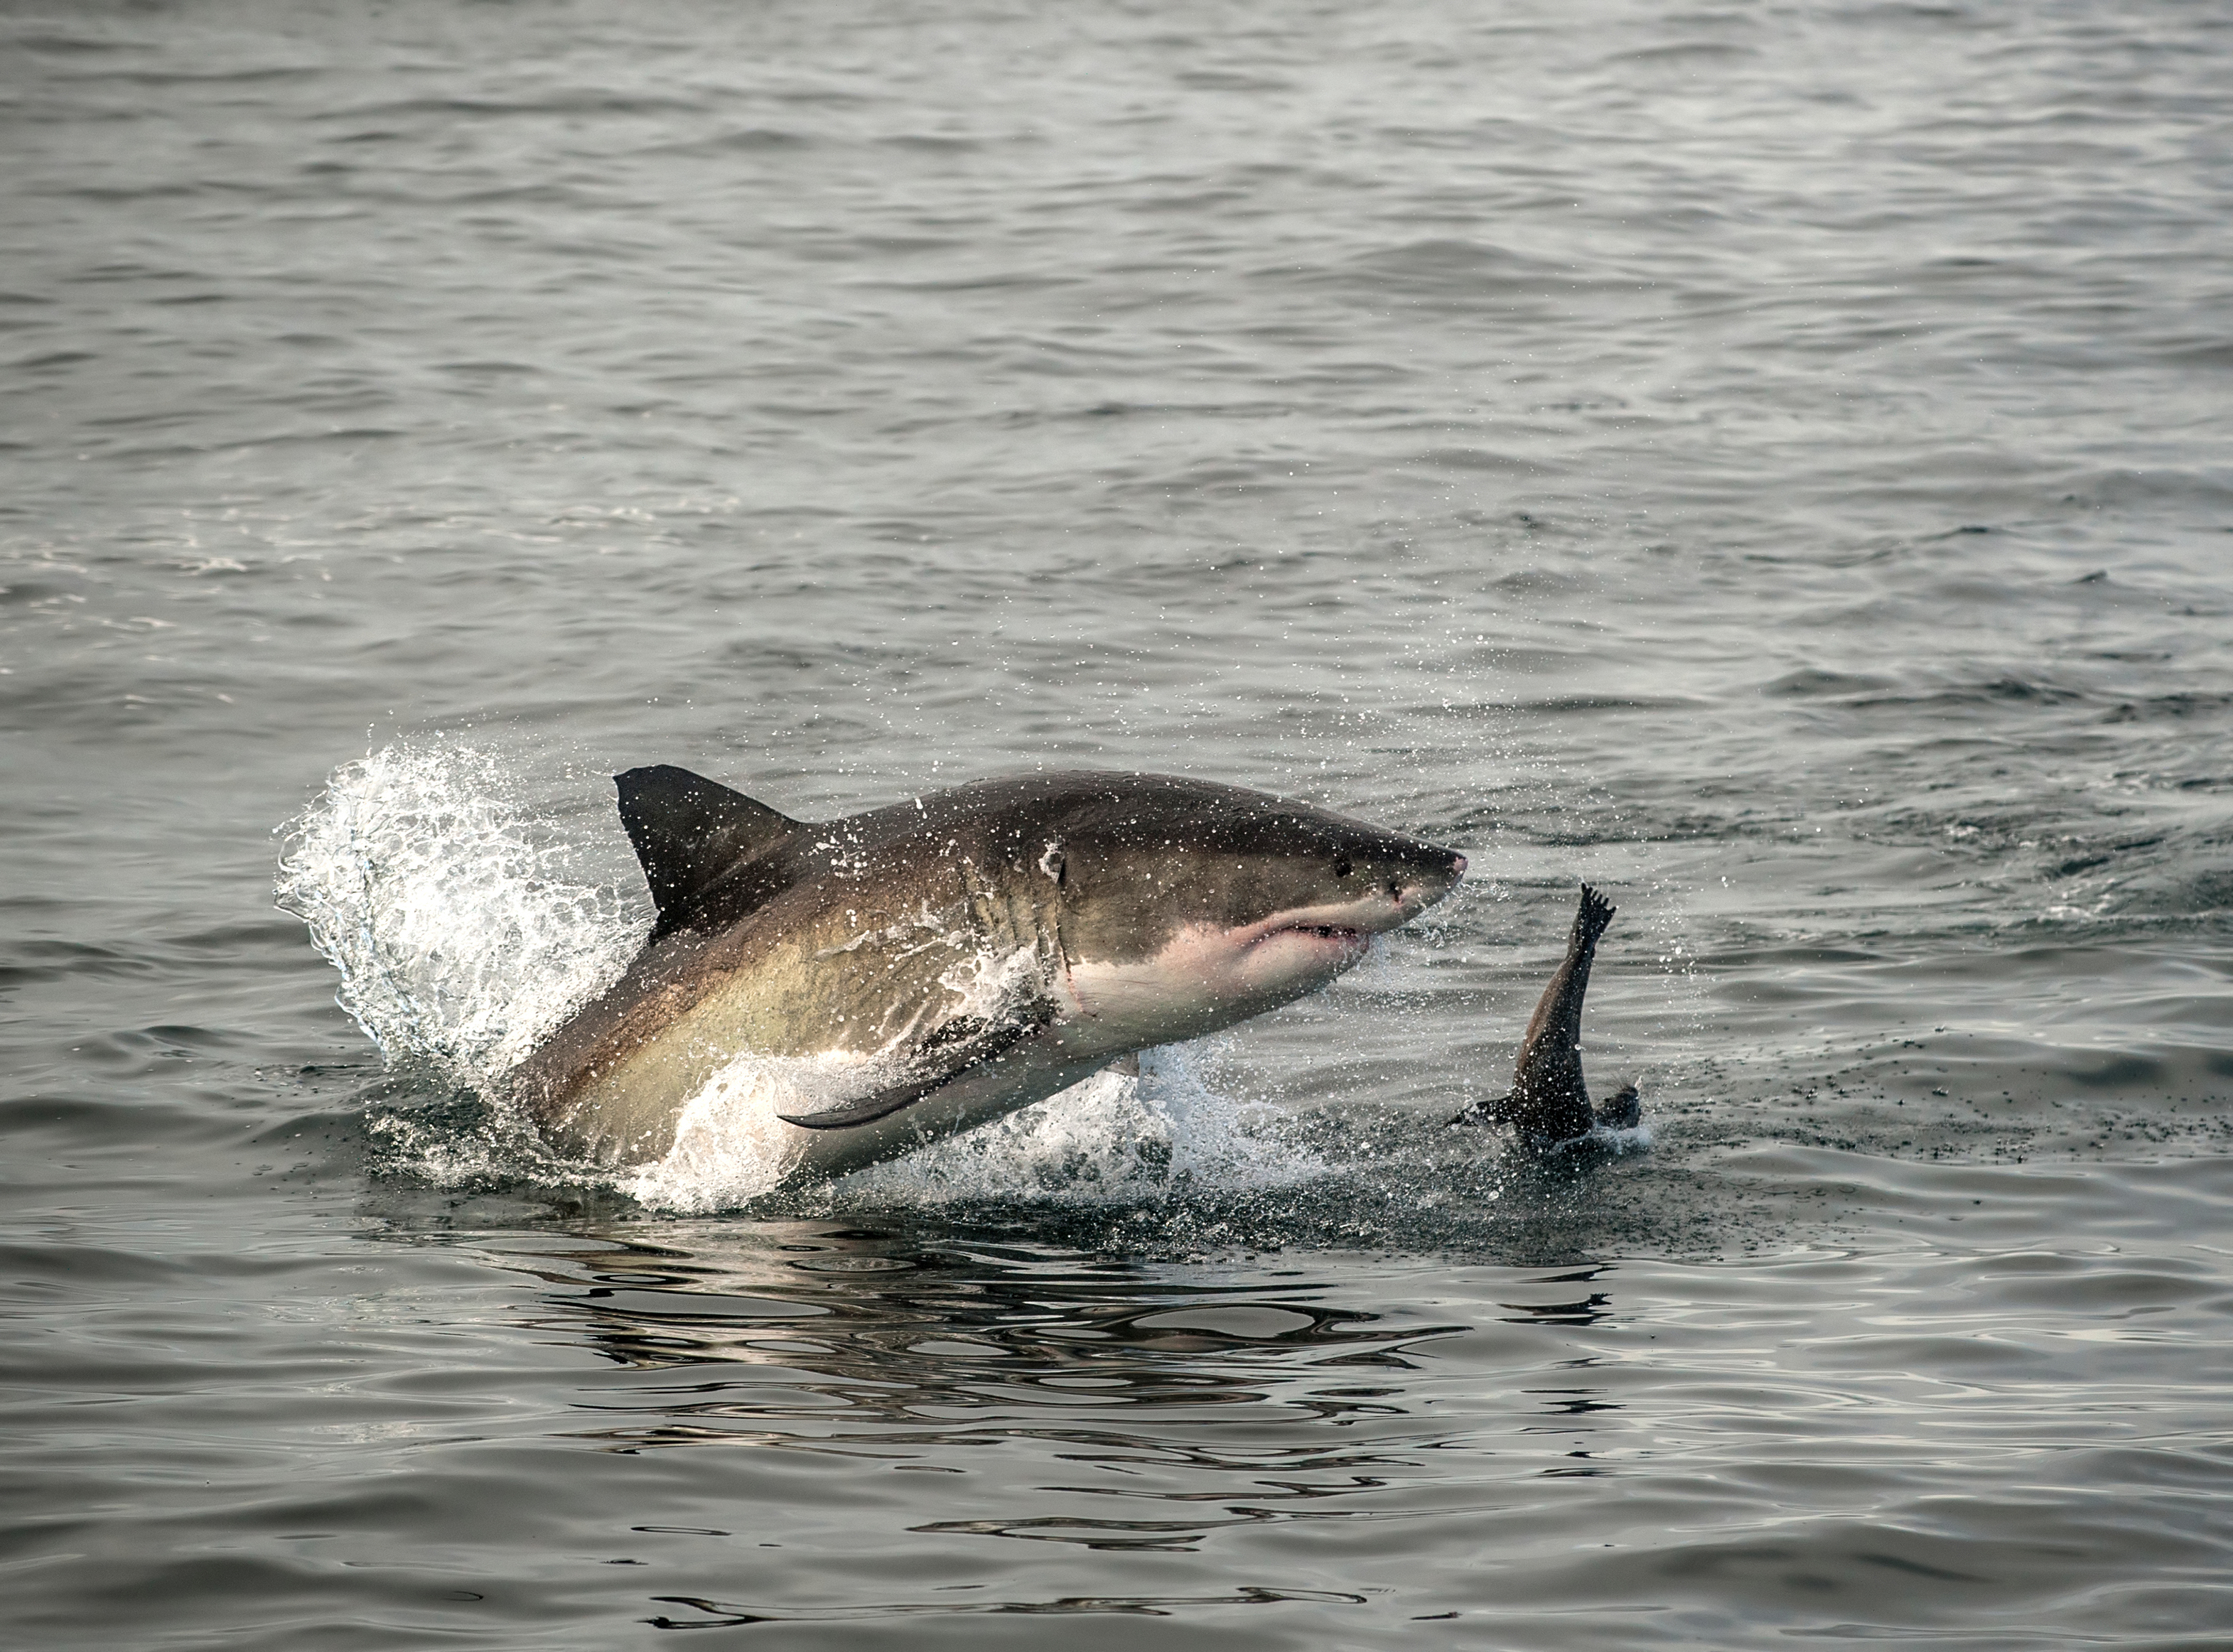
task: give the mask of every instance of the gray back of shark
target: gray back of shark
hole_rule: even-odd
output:
[[[825,823],[804,823],[685,770],[659,765],[619,775],[620,810],[659,910],[653,935],[619,982],[561,1026],[512,1076],[516,1090],[553,1145],[609,1167],[654,1163],[718,1114],[724,1137],[765,1158],[770,1187],[855,1168],[1029,1106],[1136,1050],[1208,1033],[1316,991],[1363,957],[1372,935],[1399,927],[1455,887],[1466,862],[1455,852],[1330,812],[1239,788],[1167,776],[1065,772],[983,781]]]

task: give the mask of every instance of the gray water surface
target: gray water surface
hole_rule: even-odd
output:
[[[2219,1647],[2233,1624],[2233,28],[2218,5],[1460,6],[256,5],[0,7],[0,1198],[5,1622],[24,1646],[259,1649],[1045,1646],[1084,1648]],[[460,1074],[631,936],[646,911],[604,776],[680,761],[810,818],[1038,763],[1178,771],[1304,797],[1465,849],[1467,888],[1331,992],[1012,1128],[774,1207],[609,1184],[538,1156]],[[1619,903],[1592,992],[1590,1072],[1643,1079],[1650,1145],[1540,1169],[1440,1120],[1503,1083],[1584,877]],[[413,938],[374,1047],[275,887],[275,858],[340,798],[363,829],[293,889]]]

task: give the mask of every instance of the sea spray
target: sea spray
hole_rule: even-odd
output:
[[[856,1173],[837,1185],[843,1196],[913,1205],[1046,1200],[1074,1204],[1153,1201],[1175,1190],[1214,1187],[1230,1191],[1266,1189],[1305,1182],[1327,1173],[1321,1158],[1294,1142],[1282,1109],[1238,1097],[1212,1076],[1216,1052],[1229,1041],[1220,1038],[1141,1051],[1136,1073],[1106,1070],[1031,1108],[905,1157]]]
[[[518,802],[525,786],[498,758],[461,745],[399,743],[334,772],[324,792],[285,828],[277,887],[278,905],[304,920],[315,946],[341,972],[337,998],[394,1067],[426,1065],[452,1083],[482,1088],[515,1064],[578,1005],[617,977],[642,940],[646,925],[636,905],[615,888],[583,880],[579,849]]]

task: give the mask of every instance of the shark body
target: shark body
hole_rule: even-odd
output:
[[[778,1185],[854,1169],[1026,1107],[1140,1050],[1203,1035],[1314,992],[1362,959],[1373,936],[1403,924],[1454,888],[1466,866],[1462,854],[1336,814],[1245,789],[1169,776],[1075,771],[980,781],[828,823],[804,823],[690,771],[662,764],[617,776],[619,806],[659,911],[653,935],[619,981],[558,1029],[511,1076],[515,1089],[554,1146],[609,1167],[657,1161],[706,1105],[745,1106]]]

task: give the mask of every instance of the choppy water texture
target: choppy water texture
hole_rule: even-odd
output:
[[[1588,1648],[2222,1646],[2233,1611],[2228,1410],[2233,927],[2233,32],[2220,5],[1463,6],[245,5],[0,10],[0,764],[7,1429],[0,1533],[10,1636],[35,1646],[263,1649],[772,1647]],[[1296,794],[1465,849],[1468,889],[1326,995],[988,1133],[780,1207],[724,1209],[720,1178],[615,1187],[548,1160],[477,1092],[474,1077],[625,951],[645,912],[602,776],[631,762],[685,762],[810,816],[1043,760],[1177,770]],[[1651,1144],[1585,1168],[1530,1169],[1437,1120],[1498,1086],[1584,876],[1621,906],[1597,970],[1588,1062],[1644,1079]],[[283,848],[290,904],[322,922],[382,1060],[273,886]]]

